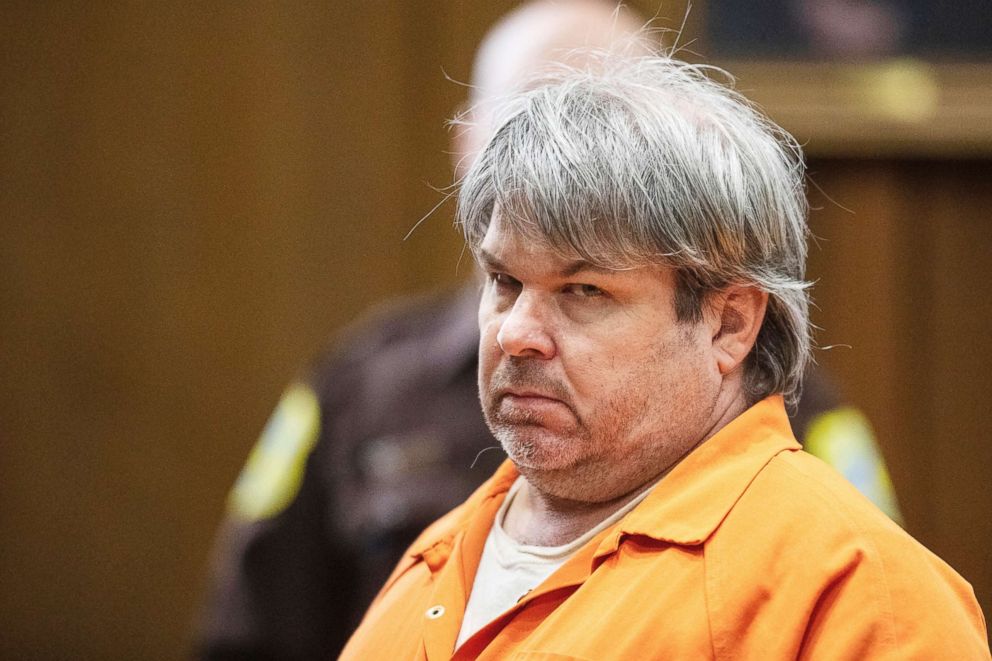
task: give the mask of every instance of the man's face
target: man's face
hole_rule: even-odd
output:
[[[480,396],[487,421],[517,467],[535,486],[556,497],[598,503],[622,496],[661,474],[708,434],[721,380],[706,322],[692,324],[676,321],[674,307],[675,276],[670,269],[649,266],[625,270],[603,270],[583,261],[563,259],[545,246],[531,244],[501,222],[497,211],[477,254],[487,278],[480,307]]]

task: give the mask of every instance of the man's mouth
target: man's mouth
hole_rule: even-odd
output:
[[[564,415],[572,415],[571,407],[567,403],[545,391],[526,389],[509,389],[501,392],[498,398],[499,407],[503,414],[512,417],[521,415],[534,421],[548,417],[555,418]]]
[[[503,397],[510,397],[521,400],[534,399],[542,399],[562,403],[560,399],[548,393],[527,389],[507,389],[500,395]]]

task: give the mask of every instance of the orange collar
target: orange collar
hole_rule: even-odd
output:
[[[643,502],[622,520],[611,535],[604,541],[596,555],[615,550],[622,536],[639,535],[679,545],[696,545],[702,543],[716,530],[756,476],[773,457],[784,451],[799,451],[801,447],[794,437],[781,396],[772,396],[751,407],[698,447],[664,477]]]
[[[596,557],[615,551],[624,536],[639,535],[679,545],[694,545],[702,543],[714,532],[762,468],[778,453],[801,449],[792,432],[781,396],[775,395],[759,402],[733,420],[691,453],[664,477],[645,500],[615,526],[599,546]],[[482,508],[496,510],[519,473],[508,459],[467,501],[426,530],[411,547],[409,556],[422,557],[431,565],[443,565],[453,546],[455,537],[466,530]]]

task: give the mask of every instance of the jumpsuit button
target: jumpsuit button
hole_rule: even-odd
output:
[[[426,617],[429,619],[437,619],[441,617],[444,613],[445,609],[443,605],[436,605],[429,608],[426,612]]]

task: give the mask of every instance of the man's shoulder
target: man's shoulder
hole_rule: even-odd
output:
[[[884,549],[890,546],[920,545],[834,469],[818,458],[802,451],[788,451],[777,454],[756,477],[743,496],[736,510],[745,515],[751,510],[760,510],[765,524],[760,528],[765,534],[784,535],[801,533],[802,538],[811,539],[810,546],[826,550],[828,542],[845,543],[855,542]]]
[[[984,623],[971,586],[946,563],[903,530],[823,462],[803,451],[781,451],[758,473],[706,547],[708,585],[714,628],[726,637],[740,635],[738,614],[758,610],[769,616],[754,630],[779,626],[808,632],[802,644],[837,651],[826,658],[851,658],[869,648],[881,650],[936,649],[947,632],[962,651],[983,648]],[[967,658],[953,654],[946,658]]]
[[[864,584],[873,586],[872,597],[884,611],[909,591],[930,589],[923,585],[936,580],[958,592],[970,592],[971,588],[953,569],[894,522],[833,469],[817,458],[801,451],[786,451],[776,455],[755,478],[722,526],[725,541],[730,540],[735,546],[722,556],[733,563],[750,563],[751,567],[783,581],[807,581],[806,589],[816,593],[841,577],[857,572],[872,577]],[[736,542],[747,538],[748,550],[742,549]]]

